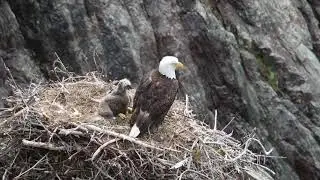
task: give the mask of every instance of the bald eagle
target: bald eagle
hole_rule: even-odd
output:
[[[131,88],[131,82],[127,79],[123,79],[119,81],[119,82],[116,89],[109,94],[106,95],[101,101],[99,105],[99,109],[98,111],[99,115],[105,118],[113,118],[119,114],[120,113],[126,114],[130,98],[129,97],[127,93],[127,90]]]
[[[146,132],[151,128],[156,127],[163,121],[166,115],[174,101],[178,90],[179,84],[176,78],[175,70],[183,68],[184,66],[176,57],[172,56],[164,56],[161,61],[158,68],[150,72],[143,78],[138,87],[135,94],[133,102],[133,113],[130,120],[131,130],[128,136],[136,137]]]

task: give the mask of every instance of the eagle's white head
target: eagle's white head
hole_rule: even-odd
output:
[[[180,62],[179,62],[178,58],[173,56],[166,56],[162,58],[159,65],[159,69],[158,69],[161,74],[166,76],[168,78],[172,79],[176,79],[176,77],[175,70],[178,69],[182,68],[185,66]]]

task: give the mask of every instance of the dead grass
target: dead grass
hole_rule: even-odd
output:
[[[190,112],[183,101],[176,101],[169,112],[164,123],[154,132],[137,139],[128,137],[130,113],[126,119],[106,120],[97,116],[98,100],[115,86],[111,83],[104,82],[94,73],[90,73],[85,76],[71,77],[62,81],[45,85],[30,85],[29,90],[21,90],[17,88],[14,96],[8,98],[12,106],[1,113],[0,138],[0,174],[3,174],[3,179],[70,179],[74,178],[85,179],[240,179],[248,177],[259,179],[272,179],[273,172],[262,164],[257,163],[262,158],[267,158],[271,151],[267,152],[258,139],[250,138],[242,144],[230,135],[222,131],[210,129],[207,125],[195,119],[191,116],[186,117],[186,111],[190,116]],[[253,141],[261,145],[263,155],[253,153],[248,148]],[[133,96],[134,90],[128,92]]]

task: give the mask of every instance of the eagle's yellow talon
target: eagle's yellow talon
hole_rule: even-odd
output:
[[[120,112],[118,116],[123,120],[127,118],[127,116],[125,114],[121,113]]]

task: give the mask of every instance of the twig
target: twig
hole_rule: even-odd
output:
[[[103,100],[102,99],[98,99],[90,98],[90,100],[94,102],[99,103]]]
[[[186,93],[185,98],[186,96],[185,108],[183,113],[185,114],[183,115],[189,118],[191,118],[195,117],[195,116],[192,111],[194,110],[190,110],[189,107],[189,97]]]
[[[6,169],[2,177],[2,180],[7,180],[8,178],[7,177],[8,169]]]
[[[96,168],[100,171],[98,172],[102,172],[100,173],[103,174],[107,180],[108,179],[115,180],[115,178],[114,178],[109,175],[98,166],[94,163],[93,164],[95,167]]]
[[[188,157],[183,160],[177,163],[170,168],[171,169],[177,169],[183,166],[188,163],[189,160],[190,162],[190,157]]]
[[[94,48],[93,53],[93,61],[95,65],[97,71],[99,71],[97,61],[96,63],[96,58],[95,58],[97,54],[96,51],[97,48]]]
[[[10,70],[6,65],[6,64],[2,58],[0,57],[3,63],[6,70],[9,74],[9,75],[13,82],[14,86],[14,89],[15,87],[18,91],[21,97],[21,99],[25,107],[26,106],[27,108],[27,104],[24,98],[23,99],[23,95],[22,91],[17,84]]]
[[[202,176],[203,177],[207,178],[208,179],[213,179],[211,178],[210,178],[204,174],[200,173],[200,172],[189,169],[187,170],[186,170],[180,174],[179,179],[180,180],[181,180],[183,175],[188,172],[192,172]]]
[[[18,116],[19,116],[24,113],[24,112],[29,110],[29,107],[26,107],[16,113],[11,117],[10,118],[12,119]]]
[[[2,122],[0,123],[0,127],[1,126],[8,122],[9,121],[13,120],[14,118],[19,116],[25,112],[25,111],[29,111],[29,107],[28,106],[24,108],[16,113],[12,116],[8,118]]]
[[[115,139],[111,139],[113,140],[108,141],[102,145],[96,150],[92,156],[91,160],[94,160],[105,147],[121,139],[117,138]]]
[[[69,123],[74,126],[75,126],[74,130],[78,130],[78,129],[83,131],[87,133],[88,133],[88,129],[87,129],[84,127],[74,122]]]
[[[65,136],[69,135],[84,136],[84,133],[80,131],[78,131],[74,129],[59,129],[59,133],[57,134],[61,135],[65,135]]]
[[[0,115],[0,116],[8,112],[11,112],[16,108],[14,107],[10,108],[0,108],[0,112],[1,110]]]
[[[50,143],[54,135],[56,135],[56,133],[58,129],[58,127],[56,127],[52,133],[45,127],[41,121],[39,121],[39,122],[48,133],[50,136],[48,142]]]
[[[214,123],[214,131],[218,130],[217,129],[217,110],[215,109]]]
[[[258,143],[261,147],[266,155],[269,155],[273,150],[273,148],[271,148],[268,152],[265,148],[260,141],[254,138],[250,138],[246,141],[244,150],[237,156],[233,158],[230,159],[226,158],[225,159],[226,161],[230,161],[231,162],[235,161],[239,159],[248,151],[248,147],[249,147],[251,141],[255,141],[258,142]]]
[[[64,83],[64,86],[92,86],[99,87],[103,88],[104,84],[101,82],[91,82],[81,81],[77,81],[79,82]]]
[[[38,148],[46,149],[54,151],[64,151],[67,149],[63,146],[56,146],[50,143],[46,143],[40,142],[31,141],[24,139],[23,138],[22,143],[25,147],[26,146]]]
[[[57,58],[53,63],[55,66],[55,63],[60,63],[58,64],[62,67],[59,67],[60,70],[64,72],[68,73],[68,71],[66,67],[65,66],[56,52],[54,52],[54,53]]]
[[[171,166],[175,165],[171,163],[167,160],[159,158],[156,158],[156,160],[157,160],[163,164],[171,167]]]
[[[253,164],[254,165],[258,167],[256,168],[261,168],[269,172],[274,175],[276,175],[276,173],[274,171],[267,167],[257,163],[245,160],[242,161],[245,162],[249,164]]]
[[[65,83],[58,82],[56,83],[59,87],[60,85],[61,90],[60,88],[60,93],[64,93],[67,92],[65,93],[70,94],[69,90],[65,87]],[[55,100],[54,99],[54,101],[55,101]]]
[[[55,176],[59,179],[57,180],[62,180],[56,172]]]
[[[11,164],[10,165],[9,169],[11,169],[13,166],[16,160],[20,153],[20,149],[17,154],[15,156]]]
[[[22,173],[21,173],[17,176],[13,179],[15,180],[16,179],[18,179],[22,176],[27,173],[31,170],[33,169],[44,160],[45,157],[46,159],[46,155],[44,156],[36,163],[30,168]]]
[[[13,82],[16,88],[18,88],[18,86],[15,80],[14,79],[12,74],[10,70],[6,65],[6,64],[2,58],[0,57],[3,63],[4,67],[9,74],[9,75]]]
[[[224,131],[231,123],[235,118],[234,116],[228,123],[228,124],[224,126],[224,128],[220,131]]]

